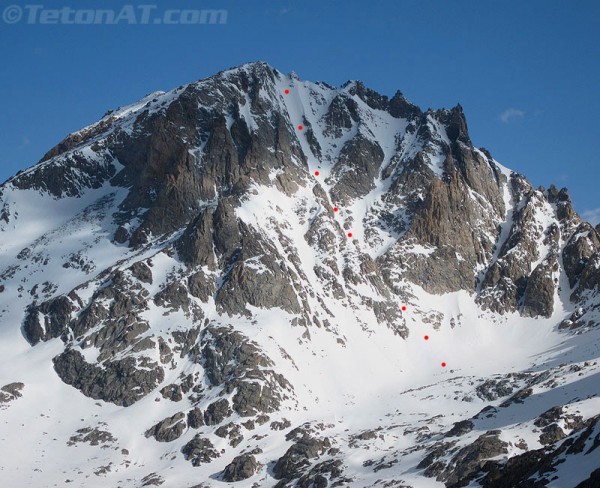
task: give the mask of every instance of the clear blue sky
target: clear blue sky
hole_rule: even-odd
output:
[[[12,25],[0,20],[0,50],[2,62],[0,101],[0,181],[35,162],[64,136],[100,118],[107,110],[132,102],[153,91],[169,89],[248,61],[264,60],[285,73],[295,70],[301,78],[338,85],[349,79],[362,79],[367,86],[390,96],[398,89],[423,109],[463,105],[474,144],[488,148],[501,163],[526,175],[535,185],[567,186],[580,213],[597,209],[600,217],[600,159],[598,153],[600,127],[600,1],[520,0],[516,1],[462,0],[369,0],[197,0],[156,2],[154,13],[170,9],[219,8],[229,11],[226,25],[27,25],[24,20]],[[123,5],[148,5],[154,1],[57,0],[40,2],[46,8],[122,9]],[[18,1],[1,0],[1,10]]]

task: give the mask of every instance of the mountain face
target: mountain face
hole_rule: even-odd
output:
[[[100,121],[65,138],[36,165],[0,185],[0,433],[2,486],[243,487],[585,487],[600,486],[599,322],[600,318],[600,234],[576,214],[566,189],[534,189],[523,176],[509,170],[471,142],[462,108],[422,111],[399,92],[390,99],[354,81],[337,88],[284,75],[264,63],[251,63],[165,93],[156,91],[136,104],[107,113]]]

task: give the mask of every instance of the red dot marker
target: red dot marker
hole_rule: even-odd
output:
[[[303,126],[301,125],[299,125],[298,128],[298,130],[301,130],[299,131],[303,130]]]
[[[315,171],[314,175],[317,176],[321,175],[320,174],[320,172],[319,171]]]
[[[284,92],[286,95],[290,93],[289,89],[286,89]]]
[[[441,365],[442,367],[446,367],[446,362],[442,362]]]
[[[353,235],[351,232],[347,234],[348,238],[351,238]]]
[[[424,340],[429,340],[429,336],[427,335],[425,335],[424,338]]]
[[[336,207],[334,207],[333,210],[334,212],[338,212],[339,209]]]
[[[401,309],[402,311],[406,311],[407,309],[407,307],[406,306],[402,306]]]

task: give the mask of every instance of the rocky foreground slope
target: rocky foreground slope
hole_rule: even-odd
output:
[[[168,92],[151,94],[136,104],[107,113],[100,121],[67,137],[34,166],[0,185],[0,441],[2,486],[324,487],[329,486],[375,487],[600,487],[599,312],[600,231],[580,219],[566,190],[533,188],[522,175],[510,171],[471,143],[462,109],[421,111],[399,92],[390,99],[352,81],[339,88],[284,75],[264,63],[251,63]]]

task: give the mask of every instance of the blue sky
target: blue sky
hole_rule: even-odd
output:
[[[398,89],[423,109],[463,105],[473,142],[490,150],[493,156],[507,166],[526,175],[535,185],[568,186],[577,209],[596,221],[600,216],[600,161],[597,148],[600,137],[600,2],[590,1],[521,0],[517,1],[461,0],[368,0],[273,0],[121,1],[53,1],[37,2],[46,8],[122,9],[124,5],[155,5],[152,14],[160,15],[167,9],[227,9],[227,24],[218,25],[59,25],[26,24],[27,11],[19,23],[8,24],[0,19],[0,53],[2,61],[0,100],[0,181],[35,162],[64,136],[100,118],[107,110],[133,102],[152,91],[169,89],[248,61],[264,60],[285,73],[295,70],[301,78],[339,85],[350,79],[362,79],[366,85],[390,97]],[[17,0],[0,2],[2,13]]]

